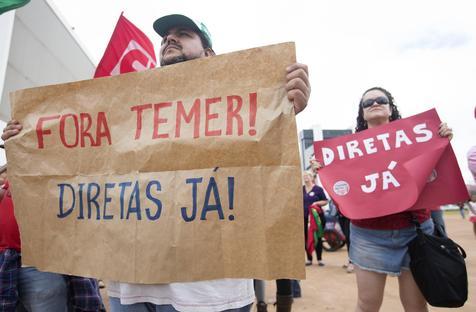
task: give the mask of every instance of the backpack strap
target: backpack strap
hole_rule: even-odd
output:
[[[411,213],[411,223],[415,225],[416,229],[417,235],[420,239],[418,240],[420,245],[424,243],[425,239],[423,239],[424,234],[421,228],[421,225],[417,218],[415,214]],[[458,249],[464,259],[466,258],[466,253],[464,249],[458,244],[455,242],[451,240]],[[438,227],[434,227],[438,235],[437,236],[441,238],[450,239],[444,236]]]
[[[464,259],[466,258],[466,253],[464,249],[458,244],[456,242],[452,241],[457,247],[461,254]]]

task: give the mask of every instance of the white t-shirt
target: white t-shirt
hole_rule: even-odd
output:
[[[149,285],[143,284],[134,284],[114,282],[108,283],[108,296],[121,299],[121,304],[129,304],[149,302],[157,305],[170,304],[177,310],[191,312],[215,312],[230,309],[236,309],[252,303],[255,297],[252,279],[221,279],[219,280],[214,280],[184,283],[158,284]]]

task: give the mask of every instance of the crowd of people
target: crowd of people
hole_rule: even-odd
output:
[[[344,266],[351,272],[355,270],[358,293],[355,311],[379,311],[383,300],[386,275],[397,276],[400,286],[400,298],[405,311],[427,311],[426,302],[408,269],[410,260],[407,250],[407,244],[416,234],[411,219],[416,216],[425,232],[430,233],[434,227],[429,210],[424,209],[411,212],[404,212],[382,217],[360,220],[349,220],[342,216],[341,225],[347,238],[350,261]],[[16,311],[20,309],[33,312],[46,311],[99,311],[104,309],[96,280],[92,279],[38,271],[34,268],[21,266],[21,244],[13,209],[5,167],[2,172],[4,180],[0,195],[0,311]],[[206,312],[214,311],[243,312],[250,311],[255,299],[255,285],[259,311],[267,311],[262,292],[262,284],[249,279],[221,279],[205,281],[148,285],[109,281],[107,288],[111,312],[159,311],[164,312],[177,311]],[[175,14],[158,18],[152,26],[162,38],[160,53],[160,65],[165,66],[200,58],[215,56],[210,33],[205,25],[182,15]],[[328,199],[322,188],[315,183],[315,175],[323,165],[313,162],[315,172],[303,172],[304,229],[306,265],[312,265],[312,254],[315,249],[318,266],[325,266],[322,257],[322,236],[326,221],[323,208],[328,204]],[[383,88],[375,87],[364,92],[358,104],[356,132],[390,123],[401,118],[392,94]],[[293,103],[295,114],[299,113],[306,107],[311,90],[307,66],[295,62],[282,70],[286,80],[286,90],[289,101]],[[299,284],[296,280],[277,280],[276,312],[291,311],[294,290]],[[22,126],[19,121],[10,120],[3,132],[2,139],[7,140],[21,132]],[[476,178],[476,155],[474,147],[468,157],[471,169]],[[444,122],[440,127],[439,134],[451,140],[453,133]]]

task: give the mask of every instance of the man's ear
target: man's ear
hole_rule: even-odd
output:
[[[215,56],[216,55],[212,48],[206,48],[205,51],[205,56],[207,57],[211,56]]]

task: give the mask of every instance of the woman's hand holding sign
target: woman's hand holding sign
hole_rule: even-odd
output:
[[[441,137],[446,137],[451,141],[453,137],[453,135],[452,128],[449,128],[447,124],[447,123],[444,122],[440,124],[439,128],[439,132],[438,132]]]
[[[323,168],[323,165],[313,157],[311,157],[310,160],[311,170],[316,173],[319,172],[317,171]]]

